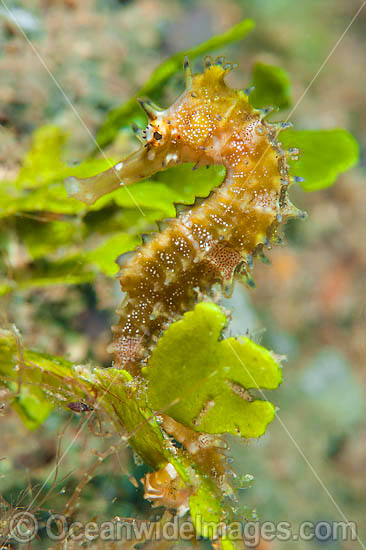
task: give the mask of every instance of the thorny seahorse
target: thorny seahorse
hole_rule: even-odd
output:
[[[234,67],[221,56],[214,61],[208,55],[204,61],[204,72],[192,75],[190,63],[185,58],[184,67],[186,89],[170,108],[162,110],[147,100],[139,100],[150,119],[144,132],[135,126],[134,130],[142,143],[140,149],[105,172],[87,179],[70,178],[68,182],[69,194],[90,204],[107,192],[143,179],[159,171],[180,163],[195,162],[196,166],[214,164],[224,165],[227,173],[223,183],[206,198],[173,219],[167,220],[165,227],[128,258],[119,276],[122,289],[126,294],[125,300],[117,312],[120,317],[118,324],[112,327],[114,338],[108,350],[114,353],[114,366],[138,375],[157,339],[169,323],[179,318],[194,305],[198,295],[207,293],[218,281],[225,292],[230,292],[234,277],[249,274],[253,258],[261,253],[262,249],[275,240],[279,225],[291,217],[303,215],[288,199],[288,187],[296,178],[289,176],[287,156],[298,154],[297,150],[283,151],[277,135],[287,124],[272,124],[265,120],[269,110],[257,110],[250,105],[247,92],[230,88],[223,78]]]

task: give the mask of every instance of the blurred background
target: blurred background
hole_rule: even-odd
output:
[[[290,521],[294,528],[302,521],[339,521],[346,518],[357,523],[359,538],[365,537],[365,465],[366,431],[362,422],[365,410],[362,386],[365,373],[365,328],[364,324],[365,214],[365,33],[366,11],[364,7],[290,117],[298,129],[346,127],[356,138],[363,149],[360,166],[338,178],[336,185],[313,194],[292,188],[293,203],[310,214],[307,220],[288,223],[285,233],[288,245],[270,251],[271,267],[256,263],[254,274],[257,288],[251,291],[238,286],[226,305],[233,311],[228,334],[248,334],[280,355],[286,355],[283,385],[270,399],[278,406],[281,421],[275,420],[264,437],[251,443],[230,439],[234,471],[255,476],[251,487],[240,491],[240,506],[255,509],[261,520]],[[230,75],[231,85],[245,89],[252,64],[258,60],[286,69],[293,83],[293,104],[299,99],[362,3],[354,0],[263,1],[235,0],[46,0],[6,1],[6,6],[14,12],[23,29],[91,132],[95,133],[109,111],[133,95],[160,62],[176,51],[187,49],[247,17],[254,18],[257,27],[243,40],[218,51],[240,67]],[[0,1],[0,179],[15,177],[34,130],[42,124],[53,123],[70,133],[65,156],[70,161],[82,160],[94,147],[93,141]],[[72,361],[108,365],[110,358],[105,349],[120,298],[118,283],[101,275],[94,283],[29,290],[3,297],[1,320],[17,324],[26,346],[69,357]],[[0,489],[8,503],[27,502],[29,487],[45,485],[42,494],[52,485],[52,479],[47,479],[56,458],[57,434],[62,431],[62,446],[66,448],[77,434],[81,421],[63,411],[55,410],[40,429],[29,433],[14,412],[4,404],[1,417],[0,462]],[[141,477],[146,469],[124,448],[103,463],[83,491],[78,510],[78,518],[110,519],[116,516],[151,517],[151,508],[125,474]],[[97,421],[77,437],[60,467],[60,477],[68,478],[53,488],[42,507],[61,511],[84,469],[94,463],[93,449],[105,450],[114,438],[99,438]],[[357,549],[361,543],[329,540],[298,541],[297,548]],[[121,157],[136,146],[132,133],[122,132],[105,154]],[[181,74],[172,80],[166,92],[166,107],[182,89]],[[16,243],[8,260],[15,270],[25,261],[21,243]],[[269,547],[280,550],[290,547],[291,543],[276,541]]]

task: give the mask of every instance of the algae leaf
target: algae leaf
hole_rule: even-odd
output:
[[[65,360],[44,354],[22,349],[19,353],[16,332],[0,330],[0,386],[4,385],[14,394],[10,400],[10,404],[18,414],[26,427],[32,430],[37,428],[42,424],[53,409],[55,402],[47,391],[51,380],[35,368],[36,363],[44,369],[49,368],[53,369],[52,381],[58,385],[58,376],[68,377],[71,371],[72,364]],[[63,395],[62,388],[58,394]]]
[[[210,433],[230,433],[250,438],[260,437],[275,415],[275,406],[269,402],[251,398],[248,389],[276,389],[281,381],[281,367],[269,351],[245,337],[218,340],[226,322],[226,317],[217,305],[204,301],[196,306],[194,310],[185,314],[183,319],[171,325],[160,339],[152,354],[148,366],[143,371],[148,381],[148,392],[149,404],[153,410],[163,410],[176,420],[194,429]]]
[[[249,97],[250,104],[256,108],[263,108],[273,106],[281,110],[290,106],[291,102],[291,83],[288,74],[282,68],[258,62],[253,66],[252,73],[252,79],[251,84],[254,88]]]
[[[317,130],[294,130],[290,129],[285,131],[280,134],[280,140],[284,148],[290,148],[294,147],[299,149],[299,159],[295,161],[289,160],[290,169],[291,173],[306,180],[301,184],[304,190],[309,191],[315,191],[328,187],[334,183],[340,173],[345,172],[357,163],[359,158],[359,147],[357,142],[353,136],[347,131],[343,129]]]
[[[107,169],[115,163],[115,159],[89,159],[78,165],[69,166],[62,159],[63,147],[67,138],[66,132],[56,126],[46,125],[39,128],[34,132],[31,146],[24,158],[18,176],[14,182],[2,182],[0,193],[0,218],[10,216],[20,212],[37,211],[54,212],[60,214],[78,214],[86,211],[85,205],[75,199],[68,197],[63,183],[64,179],[70,176],[81,177],[88,177]],[[97,207],[101,207],[105,204],[101,201]]]
[[[86,260],[96,264],[101,271],[108,276],[114,276],[118,272],[119,268],[116,262],[118,256],[126,252],[133,250],[141,241],[139,237],[125,233],[120,233],[106,240],[103,244],[86,254]]]
[[[13,283],[14,287],[11,289],[25,290],[30,288],[54,285],[67,284],[80,284],[92,281],[95,277],[95,273],[91,270],[87,269],[83,255],[79,254],[75,254],[60,260],[51,261],[41,258],[34,262],[30,271],[24,270],[19,270],[14,276]]]
[[[182,70],[183,59],[186,54],[192,60],[204,54],[241,39],[254,27],[254,22],[249,19],[245,19],[225,32],[215,36],[199,45],[188,50],[176,53],[156,68],[149,79],[138,91],[132,98],[119,107],[110,111],[105,121],[101,126],[97,134],[97,143],[101,149],[113,141],[121,127],[129,125],[136,117],[141,118],[141,111],[135,99],[140,96],[148,96],[154,100],[158,100],[161,94],[161,90],[165,84],[173,75]]]
[[[152,413],[138,397],[137,385],[133,383],[131,375],[124,370],[91,368],[84,366],[78,366],[62,358],[25,349],[17,342],[16,331],[0,330],[0,387],[5,386],[14,393],[10,403],[28,429],[34,429],[41,425],[56,404],[66,406],[70,401],[81,400],[102,405],[110,415],[119,430],[128,430],[130,443],[148,465],[156,469],[161,468],[166,462],[163,436]]]
[[[36,220],[18,216],[16,229],[21,241],[25,244],[30,254],[33,259],[42,258],[49,254],[57,248],[69,246],[78,229],[77,225],[71,221],[55,221],[41,222]]]
[[[15,181],[15,187],[19,189],[32,189],[43,186],[58,181],[62,182],[67,176],[83,177],[87,177],[108,168],[114,164],[114,159],[98,158],[100,159],[89,159],[81,164],[70,166],[62,159],[63,148],[68,138],[68,134],[56,125],[43,125],[33,132],[31,146],[24,158],[18,176]]]
[[[143,208],[151,208],[160,210],[166,216],[175,217],[176,213],[175,204],[192,205],[197,197],[207,197],[212,189],[220,185],[224,179],[225,173],[225,169],[221,166],[210,166],[207,170],[204,166],[192,172],[193,163],[186,163],[157,174],[153,178],[136,183],[127,188],[122,188],[115,191],[110,195],[119,206],[128,207],[134,206],[134,200]]]
[[[30,430],[37,429],[47,418],[54,408],[53,404],[45,393],[41,388],[36,387],[22,386],[16,396],[9,401],[12,407],[20,417],[25,427]],[[17,392],[17,383],[10,383],[8,386],[12,391]]]
[[[32,140],[32,145],[30,149],[23,159],[22,165],[15,183],[17,187],[23,188],[36,187],[55,180],[57,173],[63,170],[64,164],[61,160],[61,156],[62,150],[67,138],[67,134],[58,127],[51,125],[43,125],[34,132]]]

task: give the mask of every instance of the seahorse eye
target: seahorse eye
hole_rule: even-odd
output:
[[[154,139],[158,141],[160,141],[161,140],[163,136],[158,132],[156,130],[153,134]]]

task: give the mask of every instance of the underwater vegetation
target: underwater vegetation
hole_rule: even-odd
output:
[[[188,61],[243,37],[253,25],[247,20],[187,53],[177,54],[158,67],[140,94],[155,93],[183,65],[186,89],[172,105],[164,110],[145,98],[138,100],[147,118],[145,128],[132,125],[141,147],[125,159],[89,158],[74,167],[61,160],[66,137],[61,129],[51,125],[38,129],[16,180],[5,182],[0,191],[1,216],[5,224],[20,213],[30,216],[18,229],[34,261],[29,271],[5,275],[0,283],[3,297],[30,287],[91,282],[101,273],[118,278],[126,297],[117,310],[119,321],[112,326],[113,340],[108,349],[114,355],[108,368],[76,365],[65,359],[26,349],[16,327],[6,327],[0,334],[0,383],[9,393],[10,403],[31,430],[43,423],[56,405],[80,414],[105,413],[112,421],[123,445],[129,444],[151,470],[142,479],[145,499],[179,516],[189,513],[197,535],[213,540],[216,548],[243,548],[243,541],[231,540],[228,526],[236,517],[236,494],[242,482],[229,467],[226,434],[248,439],[261,437],[276,414],[275,406],[267,400],[262,390],[275,390],[282,381],[281,358],[247,336],[224,338],[223,331],[229,322],[228,313],[220,306],[221,294],[230,295],[235,279],[253,288],[253,262],[257,259],[268,263],[264,251],[283,242],[282,227],[288,219],[305,217],[289,200],[289,187],[300,184],[306,191],[324,189],[358,160],[357,142],[344,130],[292,130],[288,121],[276,122],[270,117],[290,103],[288,75],[279,68],[258,62],[245,91],[230,88],[224,78],[234,67],[222,57],[205,56],[202,71],[194,74]],[[134,121],[137,103],[134,98],[108,115],[96,138],[100,147],[113,140],[121,127]],[[65,514],[72,517],[82,486],[66,505]],[[91,244],[96,231],[100,236],[97,246]]]

